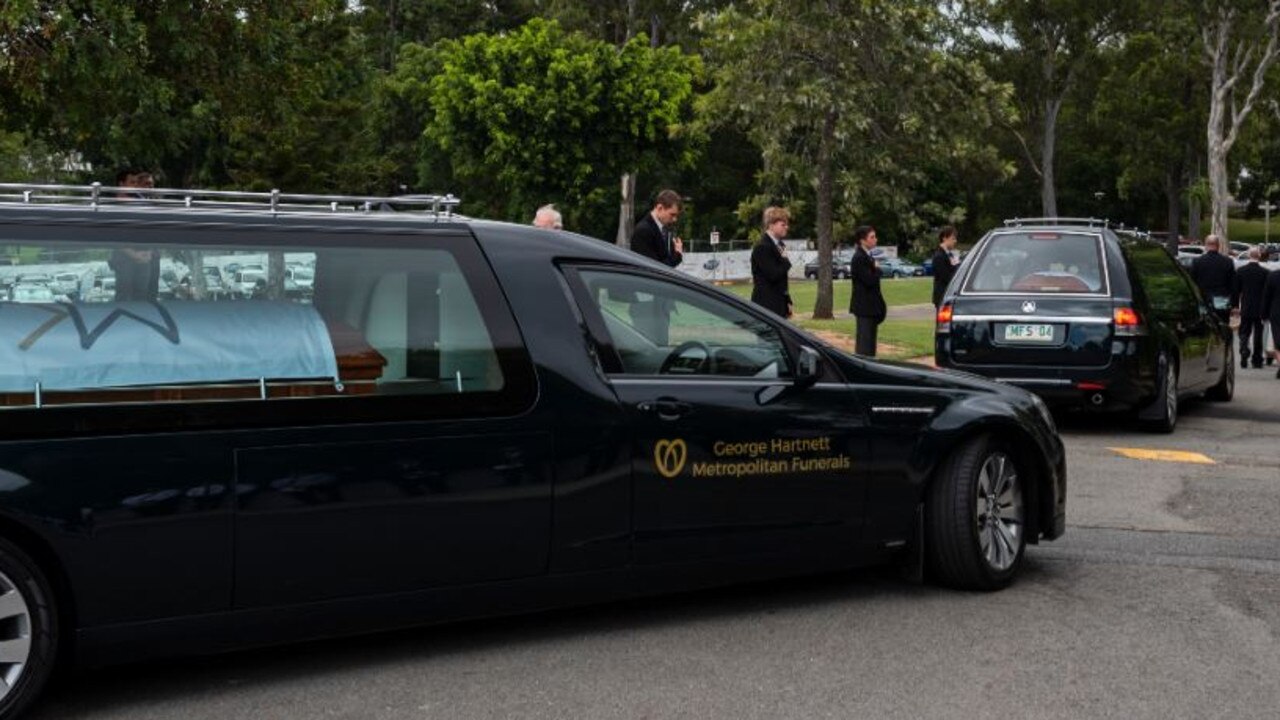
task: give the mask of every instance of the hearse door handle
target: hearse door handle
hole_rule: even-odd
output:
[[[675,420],[692,413],[692,405],[688,403],[669,398],[660,398],[652,401],[645,401],[638,403],[637,409],[643,412],[654,412],[663,420]]]

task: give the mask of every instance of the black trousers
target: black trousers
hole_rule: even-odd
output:
[[[877,318],[864,316],[856,316],[855,354],[871,357],[875,357],[876,353],[878,322]]]
[[[669,343],[670,306],[669,301],[663,298],[655,298],[651,300],[634,302],[630,307],[630,314],[632,318],[634,327],[655,344],[661,346],[665,346]]]
[[[1260,367],[1263,363],[1263,322],[1261,318],[1242,318],[1239,326],[1240,352],[1242,364],[1250,358],[1250,341],[1252,337],[1252,355],[1251,359],[1253,367]]]

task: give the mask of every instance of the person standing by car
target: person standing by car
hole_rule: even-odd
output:
[[[108,265],[115,275],[115,301],[155,301],[158,295],[160,268],[160,259],[158,250],[126,247],[113,250],[108,259]],[[128,168],[116,174],[118,187],[144,189],[155,187],[153,176],[148,172]],[[133,200],[146,198],[142,192],[120,193],[121,198]]]
[[[942,298],[949,283],[954,275],[957,261],[953,252],[957,242],[957,230],[952,226],[946,225],[939,232],[939,247],[932,256],[931,260],[933,275],[933,286],[932,301],[936,309],[940,306]]]
[[[636,222],[630,248],[635,252],[670,267],[677,267],[683,260],[683,241],[675,235],[673,228],[681,213],[682,199],[675,190],[665,189],[658,193],[652,210]],[[629,311],[636,328],[658,345],[667,345],[669,335],[669,322],[672,306],[669,300],[655,297],[647,300],[634,298]]]
[[[852,293],[850,310],[856,319],[855,353],[874,358],[876,352],[878,325],[883,322],[887,314],[887,310],[880,286],[881,279],[878,267],[870,253],[876,247],[878,240],[875,229],[869,226],[859,226],[854,233],[855,251],[851,263]]]
[[[683,260],[683,246],[681,238],[675,236],[674,227],[681,213],[682,201],[680,195],[673,190],[664,189],[656,196],[654,208],[637,222],[631,242],[631,250],[671,267],[677,267]]]
[[[1242,368],[1248,367],[1250,356],[1250,341],[1252,337],[1252,367],[1261,369],[1263,362],[1263,295],[1269,272],[1259,264],[1261,250],[1255,246],[1248,250],[1248,263],[1236,271],[1236,280],[1235,293],[1238,298],[1240,313],[1239,337]]]
[[[562,214],[558,211],[554,204],[548,204],[538,208],[533,219],[532,224],[536,227],[547,229],[559,230],[563,228]]]
[[[1221,240],[1219,236],[1211,234],[1204,239],[1205,252],[1193,261],[1191,268],[1191,276],[1207,301],[1223,321],[1229,321],[1232,308],[1236,306],[1235,295],[1235,280],[1236,270],[1233,262],[1220,252]]]
[[[765,209],[763,217],[764,233],[761,239],[753,249],[750,257],[753,287],[751,298],[753,302],[785,318],[791,317],[793,308],[789,290],[788,274],[792,262],[787,258],[785,242],[789,227],[789,212],[784,208],[771,206]]]
[[[1273,348],[1272,354],[1276,361],[1277,366],[1280,366],[1280,269],[1269,272],[1264,290],[1262,304],[1262,312],[1264,317],[1268,319],[1271,331]],[[1276,377],[1280,380],[1280,369],[1278,367]]]

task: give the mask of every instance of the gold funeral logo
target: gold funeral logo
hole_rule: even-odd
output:
[[[654,459],[655,467],[659,474],[668,479],[675,478],[684,468],[687,458],[687,446],[684,440],[680,439],[660,440],[654,446]]]

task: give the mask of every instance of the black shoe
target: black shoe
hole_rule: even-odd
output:
[[[1241,361],[1241,367],[1242,369],[1246,369],[1248,368],[1248,364],[1247,360],[1243,359]]]
[[[1276,374],[1276,378],[1279,379],[1280,379],[1280,369],[1278,369]]]

